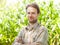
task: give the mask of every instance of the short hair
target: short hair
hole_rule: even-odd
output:
[[[32,7],[36,9],[37,9],[37,13],[39,14],[40,13],[39,6],[35,3],[31,3],[33,4],[28,4],[26,7],[26,11],[28,7]]]

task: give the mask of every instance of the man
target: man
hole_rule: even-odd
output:
[[[14,45],[48,45],[47,42],[48,36],[48,32],[46,28],[38,23],[37,20],[38,17],[40,12],[38,5],[34,3],[27,5],[26,10],[28,17],[29,22],[28,26],[24,27],[20,32],[16,38],[13,44]]]

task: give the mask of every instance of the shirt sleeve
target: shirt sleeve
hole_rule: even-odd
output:
[[[36,42],[39,43],[41,44],[39,45],[47,45],[48,37],[48,33],[47,29],[43,26],[38,30],[40,30],[38,35],[37,38]]]
[[[23,28],[18,34],[18,35],[15,39],[12,45],[21,45],[23,42],[22,38],[23,34]]]

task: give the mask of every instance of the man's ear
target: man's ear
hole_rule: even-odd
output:
[[[39,17],[39,14],[38,15]]]

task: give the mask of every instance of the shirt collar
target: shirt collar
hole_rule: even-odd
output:
[[[34,31],[39,24],[38,22],[34,23],[33,25],[29,24],[28,25],[26,28],[26,30],[33,30],[34,28]]]

